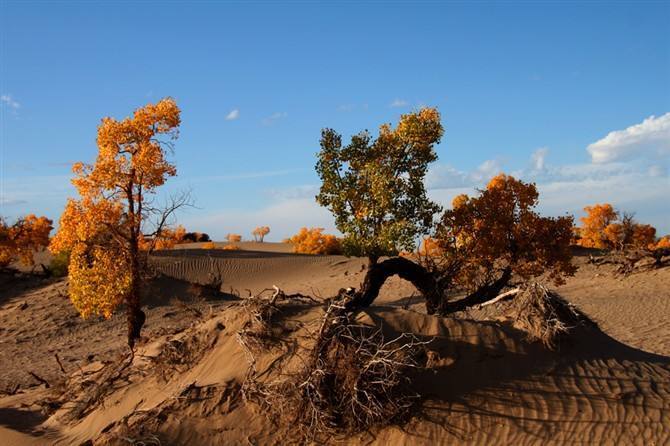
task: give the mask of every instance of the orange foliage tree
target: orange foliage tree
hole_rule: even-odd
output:
[[[14,224],[9,225],[0,217],[0,267],[6,267],[13,262],[17,260],[26,265],[30,266],[34,265],[34,255],[35,251],[46,248],[49,244],[49,234],[53,228],[51,220],[43,216],[39,217],[31,214],[19,219]]]
[[[79,199],[69,199],[60,220],[60,227],[50,246],[51,252],[71,251],[69,292],[72,302],[83,317],[99,314],[109,318],[120,303],[125,303],[128,323],[128,345],[133,348],[146,318],[141,309],[141,281],[146,255],[140,251],[144,233],[151,242],[147,249],[152,250],[164,234],[169,221],[175,210],[189,203],[187,194],[172,198],[166,205],[159,208],[154,204],[156,191],[168,178],[176,175],[176,167],[166,159],[167,152],[172,151],[180,123],[180,111],[174,100],[168,98],[136,110],[132,116],[119,121],[112,118],[104,118],[98,128],[97,140],[98,152],[94,165],[77,163],[72,167],[75,177],[72,181],[79,195]]]
[[[268,226],[260,226],[255,228],[252,232],[255,241],[262,242],[264,241],[264,237],[270,232],[270,227]]]
[[[342,253],[342,249],[340,241],[336,236],[328,234],[323,234],[324,228],[309,228],[303,227],[298,233],[285,241],[293,245],[293,252],[307,254],[318,254],[333,255]]]
[[[140,250],[146,251],[171,249],[176,245],[184,242],[186,231],[183,226],[180,225],[173,229],[168,227],[163,228],[159,233],[150,238],[142,234],[140,237],[139,244]]]
[[[608,236],[613,237],[615,232],[619,232],[618,228],[610,228],[609,234],[605,231],[607,227],[618,219],[618,214],[614,209],[612,205],[607,203],[584,207],[584,211],[588,214],[580,219],[582,225],[580,233],[580,245],[586,247],[591,248],[604,249],[609,247],[611,242],[608,240]]]
[[[456,287],[467,290],[471,294],[456,303],[443,301],[435,302],[434,311],[444,313],[457,311],[494,297],[508,284],[513,275],[527,279],[545,274],[557,284],[563,284],[565,276],[573,275],[576,269],[571,263],[572,255],[570,246],[573,235],[573,220],[571,216],[555,217],[542,217],[534,209],[538,203],[539,195],[534,184],[521,181],[503,173],[490,180],[486,188],[476,196],[459,195],[454,199],[452,209],[445,211],[436,231],[436,241],[442,255],[441,264],[437,271],[442,287]]]
[[[625,212],[621,215],[608,203],[584,207],[587,215],[581,218],[582,225],[579,243],[582,246],[601,249],[620,249],[633,248],[652,249],[656,242],[656,230],[653,226],[636,222],[634,218],[634,214]]]

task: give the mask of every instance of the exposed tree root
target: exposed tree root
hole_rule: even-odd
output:
[[[581,324],[595,324],[582,313],[573,305],[557,294],[538,284],[534,283],[523,290],[511,301],[510,314],[516,326],[526,331],[531,340],[540,340],[549,350],[555,350],[561,341],[572,329]]]
[[[659,248],[654,250],[641,249],[625,251],[613,251],[601,257],[590,257],[589,262],[598,266],[610,264],[615,266],[615,273],[625,275],[631,274],[639,271],[643,271],[670,266],[670,248]]]
[[[411,389],[407,371],[418,366],[417,358],[424,352],[427,341],[422,341],[410,334],[403,334],[391,340],[386,340],[380,329],[357,324],[351,320],[343,302],[335,302],[329,306],[319,328],[314,334],[313,345],[301,368],[288,374],[284,380],[268,383],[260,383],[251,372],[243,389],[246,400],[256,402],[275,418],[288,419],[300,429],[301,436],[306,440],[321,442],[332,436],[366,431],[373,427],[397,423],[405,418],[419,398]]]

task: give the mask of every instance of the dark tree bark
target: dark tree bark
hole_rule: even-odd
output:
[[[436,281],[434,275],[418,264],[402,257],[393,257],[378,263],[371,264],[368,269],[363,283],[360,290],[356,292],[353,298],[346,306],[347,310],[370,306],[377,297],[382,286],[389,277],[396,275],[412,283],[424,296],[428,302],[439,302],[440,298],[440,291]]]
[[[423,295],[425,300],[427,313],[445,315],[464,310],[472,306],[483,303],[496,297],[509,282],[512,276],[512,271],[509,267],[504,270],[501,276],[494,282],[483,286],[462,299],[452,302],[447,301],[445,297],[447,286],[439,280],[437,276],[419,264],[402,257],[393,257],[378,263],[373,264],[369,267],[360,290],[354,293],[353,298],[345,305],[345,311],[353,311],[359,308],[369,307],[377,297],[381,288],[387,279],[395,275],[412,283]]]
[[[447,301],[441,304],[438,312],[443,315],[465,310],[469,307],[480,304],[495,298],[509,282],[512,276],[512,270],[508,267],[503,272],[500,278],[490,284],[486,284],[464,298],[451,302]]]
[[[135,341],[140,338],[141,330],[147,317],[141,309],[141,265],[139,257],[140,255],[138,246],[136,241],[131,241],[131,283],[130,290],[126,298],[127,328],[128,328],[127,337],[129,348],[134,349]]]

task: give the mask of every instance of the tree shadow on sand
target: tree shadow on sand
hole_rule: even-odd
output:
[[[670,439],[667,429],[670,419],[670,358],[642,351],[622,344],[601,331],[595,326],[577,327],[555,352],[547,350],[539,342],[528,342],[526,333],[515,329],[506,323],[452,319],[445,323],[450,333],[435,337],[428,348],[440,355],[431,368],[417,370],[412,377],[412,386],[424,399],[417,420],[426,421],[434,427],[425,433],[425,424],[408,424],[403,429],[410,435],[432,441],[437,431],[455,440],[476,442],[527,441],[529,437],[537,442],[562,441],[641,440]],[[487,344],[467,337],[487,330],[500,335]],[[366,312],[377,326],[385,327],[384,318],[373,307]]]

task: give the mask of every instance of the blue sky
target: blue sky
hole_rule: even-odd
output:
[[[542,212],[551,215],[577,213],[586,205],[605,200],[658,227],[661,234],[670,233],[670,31],[670,2],[507,2],[503,3],[409,2],[56,2],[0,0],[0,148],[2,152],[0,214],[10,218],[31,212],[57,219],[69,194],[70,163],[94,160],[96,127],[103,116],[125,117],[138,107],[166,96],[174,97],[182,109],[183,124],[174,159],[180,176],[170,181],[167,190],[191,188],[199,206],[179,216],[189,229],[207,231],[217,239],[232,231],[248,235],[253,226],[271,225],[270,239],[279,240],[305,225],[333,228],[332,217],[313,202],[319,181],[313,171],[321,127],[333,127],[347,137],[363,129],[372,129],[422,105],[438,106],[447,130],[427,182],[433,198],[447,205],[456,193],[471,191],[502,170],[539,184]]]

